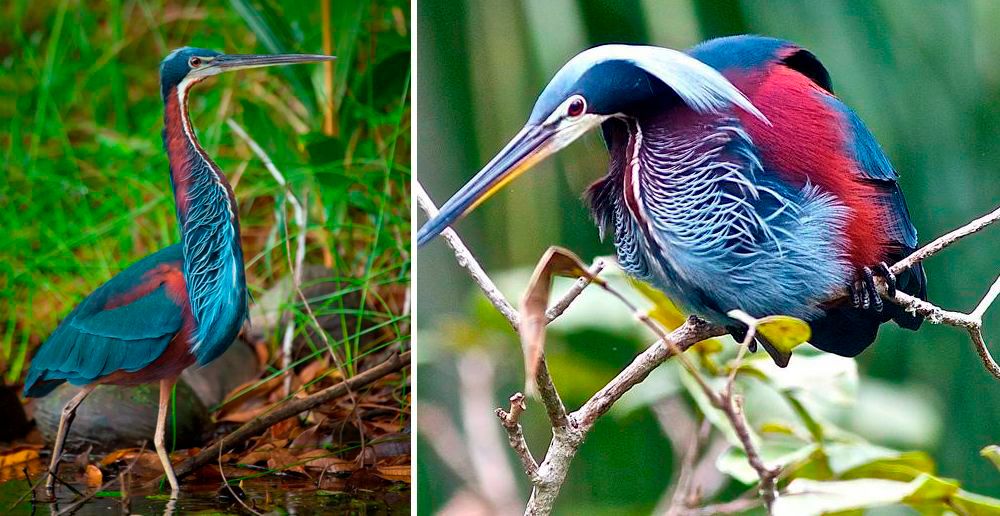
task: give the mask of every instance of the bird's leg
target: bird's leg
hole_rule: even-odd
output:
[[[52,454],[45,485],[46,493],[51,496],[54,494],[55,478],[58,472],[58,467],[61,457],[65,440],[79,404],[92,392],[96,385],[92,384],[83,387],[80,392],[67,402],[62,410]]]
[[[158,455],[171,488],[172,495],[176,495],[179,491],[179,485],[171,463],[165,444],[165,438],[166,422],[172,389],[177,378],[161,379],[160,385],[159,408],[155,433],[154,438],[154,444]]]

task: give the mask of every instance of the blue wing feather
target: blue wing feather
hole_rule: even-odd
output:
[[[877,186],[881,194],[877,201],[883,208],[888,217],[885,229],[894,248],[888,257],[892,261],[900,259],[917,249],[918,237],[916,229],[912,222],[903,194],[897,182],[899,176],[872,134],[857,115],[850,108],[834,97],[828,97],[827,103],[844,116],[849,125],[846,129],[858,169],[865,179]],[[920,263],[897,276],[897,287],[902,291],[922,299],[927,299],[926,275]],[[922,318],[892,306],[885,313],[904,328],[917,329],[922,322]],[[840,340],[839,329],[851,326],[835,316],[831,318],[830,327],[834,329],[835,338]],[[814,335],[821,333],[814,327]],[[867,342],[871,340],[858,339]]]
[[[899,177],[889,160],[874,137],[858,116],[850,108],[834,97],[827,97],[828,104],[842,114],[848,123],[847,131],[854,157],[864,178],[871,181],[880,188],[882,195],[879,201],[889,215],[887,231],[892,241],[905,253],[915,250],[917,245],[917,232],[911,221],[905,201],[897,182]]]
[[[132,291],[142,284],[147,273],[163,264],[180,264],[183,260],[181,245],[174,245],[146,257],[112,278],[82,301],[61,323],[41,347],[32,361],[25,384],[24,392],[26,396],[43,396],[65,381],[78,385],[88,384],[117,370],[136,371],[148,366],[165,351],[170,341],[182,326],[182,308],[167,294],[165,285],[161,285],[131,302],[111,309],[105,309],[109,301],[115,297]]]

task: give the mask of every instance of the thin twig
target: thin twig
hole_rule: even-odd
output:
[[[691,433],[687,448],[682,459],[668,510],[665,516],[681,516],[687,513],[688,508],[698,503],[697,496],[697,487],[693,482],[697,461],[701,447],[711,430],[711,426],[707,419]]]
[[[510,411],[505,411],[501,408],[497,408],[495,413],[507,433],[510,446],[521,461],[523,470],[531,480],[537,476],[538,465],[526,443],[522,428],[519,422],[520,414],[527,408],[524,395],[519,392],[510,397]]]
[[[292,267],[290,252],[288,252],[287,223],[285,229],[285,244],[291,270],[293,284],[298,286],[301,282],[301,274],[306,248],[306,213],[301,203],[288,186],[286,179],[267,154],[251,136],[236,122],[231,118],[226,120],[231,130],[244,141],[255,155],[264,163],[265,167],[279,185],[285,192],[285,197],[292,207],[295,219],[299,232],[296,238],[296,246],[295,265]],[[290,396],[293,372],[290,367],[292,361],[293,345],[295,330],[295,317],[290,315],[287,321],[282,341],[282,353],[281,362],[282,370],[286,371],[283,387],[285,397]]]
[[[454,230],[447,227],[441,234],[447,244],[453,251],[459,266],[465,268],[476,283],[496,309],[505,317],[516,331],[519,324],[519,316],[517,310],[512,306],[489,276],[485,272],[466,245],[462,241]],[[419,181],[413,181],[413,190],[419,205],[430,218],[438,215],[438,209],[434,203],[422,187]]]
[[[550,323],[560,316],[592,282],[592,278],[598,275],[603,271],[605,264],[604,259],[598,258],[588,270],[588,275],[578,278],[570,289],[554,304],[546,311],[546,317]]]
[[[897,275],[921,261],[939,252],[960,239],[977,232],[1000,220],[1000,206],[991,212],[968,223],[932,241],[890,267],[891,272]]]
[[[221,439],[218,454],[218,465],[221,478],[224,484],[232,497],[238,501],[242,506],[250,512],[259,516],[263,515],[246,504],[241,497],[233,490],[226,477],[222,461],[223,450],[222,441]]]

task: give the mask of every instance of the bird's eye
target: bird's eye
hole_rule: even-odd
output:
[[[196,68],[202,65],[202,60],[197,57],[193,57],[189,59],[189,64],[192,68]]]
[[[567,115],[570,117],[577,117],[583,114],[586,108],[586,102],[584,98],[580,96],[576,96],[576,97],[572,99],[567,108]]]

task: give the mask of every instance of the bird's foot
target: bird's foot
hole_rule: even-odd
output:
[[[849,296],[854,307],[866,310],[871,309],[877,312],[882,312],[884,305],[883,301],[878,291],[875,281],[875,276],[879,276],[885,281],[887,289],[887,295],[891,297],[896,294],[896,280],[895,276],[884,262],[880,262],[874,268],[862,267],[858,272],[856,280],[848,285]]]

